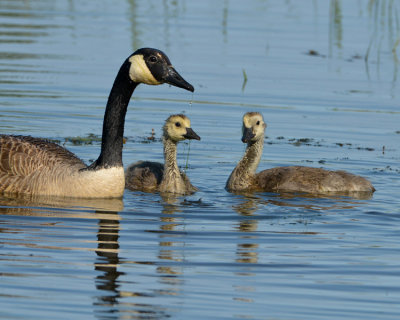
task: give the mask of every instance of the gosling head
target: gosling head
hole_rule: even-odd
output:
[[[136,51],[127,59],[126,63],[128,64],[129,72],[129,76],[132,81],[136,83],[144,83],[150,85],[159,85],[165,83],[193,92],[194,88],[191,84],[184,80],[173,67],[168,57],[160,50],[149,48],[141,48]]]
[[[261,113],[257,112],[248,112],[243,116],[242,137],[242,143],[248,143],[255,142],[261,139],[264,139],[265,130],[267,126],[265,122]]]
[[[191,127],[191,124],[189,118],[182,114],[178,114],[176,115],[172,115],[167,119],[163,128],[164,137],[173,141],[178,142],[187,139],[191,139],[200,140],[200,137],[195,133]]]

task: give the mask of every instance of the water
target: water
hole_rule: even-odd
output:
[[[190,144],[188,176],[200,191],[191,196],[165,199],[156,194],[126,191],[123,200],[39,200],[34,202],[0,197],[0,311],[2,319],[319,319],[398,319],[400,315],[399,245],[399,153],[400,127],[398,66],[399,6],[395,1],[212,1],[42,1],[2,0],[0,4],[0,133],[25,134],[57,140],[88,163],[98,157],[99,143],[73,145],[67,138],[100,134],[106,99],[119,66],[130,53],[142,46],[156,47],[166,52],[176,68],[196,89],[194,94],[166,86],[138,86],[128,111],[125,132],[124,165],[140,159],[162,161],[162,144],[157,140],[151,143],[146,139],[153,128],[159,138],[163,121],[172,113],[184,112],[192,119],[192,127],[203,139]],[[331,169],[343,169],[368,177],[377,189],[371,199],[321,198],[265,193],[235,195],[224,191],[225,181],[245,149],[240,139],[242,114],[247,111],[262,111],[268,125],[265,150],[259,169],[282,165],[306,165]],[[189,146],[183,143],[179,149],[179,164],[185,166]]]

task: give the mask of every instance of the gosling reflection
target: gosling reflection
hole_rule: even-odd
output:
[[[161,194],[163,208],[162,211],[162,215],[160,218],[159,249],[158,258],[167,262],[165,265],[161,265],[157,267],[157,272],[162,275],[159,281],[169,286],[162,293],[169,295],[178,295],[180,291],[179,285],[184,281],[180,277],[183,273],[181,267],[175,266],[171,266],[171,264],[182,262],[183,258],[177,253],[181,251],[174,248],[182,246],[181,241],[170,241],[176,237],[180,238],[180,235],[173,233],[182,223],[178,223],[178,219],[173,215],[182,211],[179,205],[179,197],[170,193],[163,193]]]
[[[332,210],[347,210],[352,209],[362,204],[363,199],[340,195],[322,195],[318,197],[314,195],[290,193],[268,193],[247,192],[235,193],[241,201],[232,208],[239,214],[241,218],[236,229],[244,234],[240,238],[245,240],[237,245],[237,255],[236,262],[241,263],[258,263],[258,252],[259,246],[257,243],[257,232],[260,216],[254,213],[265,211],[262,219],[266,218],[268,207],[273,206],[279,206],[283,208],[282,215],[276,216],[277,220],[283,217],[289,218],[290,223],[300,223],[307,224],[315,217],[314,213],[317,212]],[[297,215],[293,215],[292,208],[296,209],[300,208],[301,216],[301,220]],[[310,216],[308,218],[304,216],[304,212],[309,212]]]
[[[236,262],[241,263],[258,263],[258,251],[259,245],[253,242],[258,238],[253,233],[257,231],[258,225],[258,221],[256,218],[252,217],[259,207],[259,203],[258,203],[256,198],[252,197],[244,197],[242,202],[237,205],[233,206],[233,209],[241,216],[246,218],[240,221],[237,229],[244,234],[239,237],[245,240],[244,242],[237,245],[236,253],[237,255]]]
[[[350,209],[361,205],[363,200],[368,200],[372,197],[370,193],[357,192],[353,194],[331,193],[318,195],[314,194],[286,192],[275,193],[265,192],[246,192],[234,192],[235,195],[243,197],[247,202],[250,199],[259,206],[266,206],[271,205],[290,208],[290,207],[295,208],[310,210],[314,211],[315,210],[319,211],[337,209]]]

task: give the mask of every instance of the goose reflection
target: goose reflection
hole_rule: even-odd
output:
[[[119,252],[119,235],[120,225],[119,216],[109,212],[107,217],[98,220],[97,245],[96,253],[97,257],[96,261],[94,265],[96,271],[100,271],[95,280],[96,288],[105,294],[98,296],[95,305],[108,306],[106,313],[115,313],[114,309],[119,302],[121,296],[119,288],[118,278],[125,273],[118,271],[118,267],[120,263]]]
[[[134,297],[145,297],[149,295],[138,290],[124,291],[126,272],[120,271],[121,267],[128,260],[120,257],[120,241],[121,219],[120,212],[123,208],[123,203],[121,199],[98,199],[94,200],[58,198],[14,198],[1,196],[0,201],[0,215],[25,216],[24,225],[29,223],[30,217],[41,218],[51,218],[51,222],[35,219],[31,223],[41,229],[44,234],[57,232],[57,226],[68,227],[68,221],[77,221],[73,219],[81,219],[90,226],[96,222],[96,248],[85,246],[89,242],[83,239],[73,237],[68,241],[68,233],[62,241],[50,242],[46,236],[40,237],[23,237],[24,241],[17,241],[15,245],[22,246],[36,250],[53,250],[56,257],[60,252],[71,251],[95,251],[96,257],[93,261],[93,268],[97,273],[94,279],[96,293],[93,298],[94,316],[99,319],[112,318],[158,319],[171,317],[164,309],[156,304],[137,303],[128,299]],[[12,223],[10,228],[1,228],[0,232],[7,234],[14,234],[18,229]],[[163,274],[173,273],[173,270],[161,269],[157,271]],[[162,252],[160,256],[166,257],[170,253]],[[71,243],[79,242],[78,246],[72,247]],[[81,262],[76,260],[74,263],[78,266]],[[10,243],[16,239],[10,238]],[[26,232],[24,228],[21,233]],[[167,246],[165,242],[162,246]]]
[[[126,264],[154,264],[150,261],[137,262],[129,261],[125,258],[120,258],[120,254],[119,233],[121,229],[119,216],[109,213],[108,216],[98,220],[97,244],[95,270],[99,272],[95,280],[97,290],[100,294],[96,297],[95,307],[95,313],[99,319],[109,318],[121,319],[119,318],[132,319],[160,319],[169,318],[170,316],[163,308],[155,304],[136,302],[136,298],[140,297],[145,298],[152,298],[156,295],[143,292],[142,290],[123,290],[125,272],[119,271],[120,266]],[[157,272],[163,274],[176,274],[172,268],[165,268],[158,266]],[[169,253],[160,251],[160,258],[168,257]],[[164,230],[170,229],[169,219]],[[160,243],[160,246],[167,246],[167,243]],[[164,292],[174,291],[169,289]]]

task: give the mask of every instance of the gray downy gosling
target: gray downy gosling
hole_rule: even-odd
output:
[[[350,193],[359,192],[372,193],[376,190],[367,179],[344,171],[332,171],[319,168],[300,166],[277,167],[256,173],[263,151],[266,124],[261,114],[257,112],[248,112],[243,116],[242,139],[243,143],[247,143],[247,147],[243,157],[232,172],[226,183],[226,189],[229,191],[256,191],[279,192],[300,192],[316,194],[333,193]]]
[[[165,121],[163,128],[163,136],[162,136],[164,152],[164,164],[156,162],[144,161],[139,161],[130,165],[126,171],[126,188],[133,190],[138,190],[148,192],[158,191],[161,193],[171,193],[184,195],[191,194],[199,190],[191,184],[186,174],[180,171],[177,164],[177,146],[178,142],[188,139],[200,140],[200,137],[192,130],[189,118],[182,114],[172,115]]]
[[[125,186],[125,178],[122,160],[123,136],[126,111],[131,97],[138,84],[159,85],[165,83],[194,92],[193,86],[184,80],[173,67],[168,57],[162,52],[156,49],[143,48],[136,51],[125,60],[116,77],[109,96],[105,111],[100,155],[94,163],[89,166],[71,152],[56,144],[43,139],[26,136],[0,135],[0,193],[15,195],[93,198],[122,198]]]

